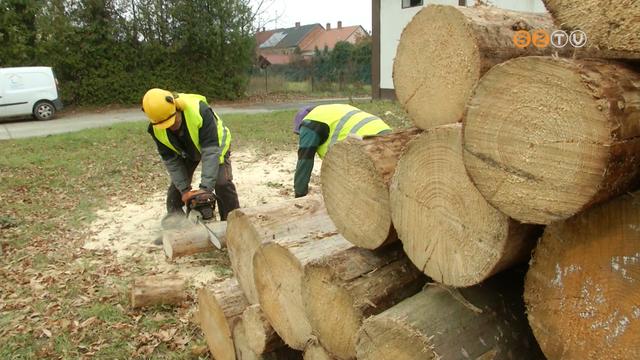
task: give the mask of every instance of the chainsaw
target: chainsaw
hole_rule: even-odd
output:
[[[218,249],[222,249],[225,245],[224,241],[226,232],[226,221],[216,221],[215,214],[215,206],[217,198],[213,193],[203,193],[197,195],[190,199],[187,205],[187,219],[193,223],[204,227],[209,235],[209,241]]]

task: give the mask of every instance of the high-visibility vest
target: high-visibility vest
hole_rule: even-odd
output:
[[[201,148],[199,140],[199,132],[203,123],[203,119],[200,113],[200,101],[207,103],[205,96],[193,94],[178,94],[175,100],[178,110],[183,111],[184,119],[186,125],[191,139],[198,151],[201,152]],[[231,132],[223,124],[222,120],[213,111],[216,122],[219,146],[222,150],[219,160],[220,165],[224,163],[224,157],[230,148],[231,140]],[[163,144],[178,154],[180,153],[169,140],[167,131],[169,129],[158,129],[154,127],[153,129],[155,137]]]
[[[320,105],[314,108],[303,120],[314,121],[324,123],[329,126],[329,135],[326,141],[318,147],[317,152],[321,159],[324,157],[331,146],[340,141],[344,140],[349,134],[355,134],[364,137],[378,134],[383,131],[391,129],[385,122],[378,117],[346,104],[333,104],[329,105]]]

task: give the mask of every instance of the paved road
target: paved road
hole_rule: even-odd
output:
[[[117,110],[101,113],[64,115],[51,121],[27,121],[0,123],[0,140],[34,137],[79,131],[84,129],[102,127],[106,127],[118,123],[138,121],[147,121],[138,107],[134,109]],[[216,112],[221,115],[228,114],[253,114],[264,113],[282,110],[296,109],[306,104],[341,103],[348,102],[349,98],[337,98],[333,99],[309,100],[295,102],[226,107],[215,107]],[[354,98],[353,101],[367,101],[371,98]]]

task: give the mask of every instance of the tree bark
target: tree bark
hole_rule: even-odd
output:
[[[428,287],[418,294],[379,314],[367,319],[358,333],[357,354],[359,360],[368,360],[461,359],[544,359],[527,324],[521,299],[522,279],[522,271],[516,276],[502,274],[480,285],[459,290],[438,285]]]
[[[305,347],[304,353],[303,360],[335,360],[337,359],[328,352],[320,345],[315,342],[311,342]]]
[[[134,279],[131,287],[131,291],[130,295],[132,308],[138,308],[157,305],[175,305],[180,304],[186,300],[186,282],[182,277],[175,275],[159,275],[155,276],[141,277]]]
[[[171,260],[181,257],[207,252],[215,250],[215,248],[209,239],[209,233],[203,226],[194,224],[193,225],[182,229],[167,230],[163,232],[163,247],[166,257]],[[208,225],[212,230],[222,235],[226,230],[226,222],[213,223]],[[224,236],[220,236],[221,241],[224,245]]]
[[[302,198],[250,208],[239,209],[232,212],[228,217],[227,244],[232,267],[234,273],[249,302],[253,304],[259,303],[255,287],[253,267],[253,255],[262,242],[277,241],[283,238],[301,236],[315,232],[328,232],[335,231],[335,227],[327,214],[321,196],[308,196]]]
[[[254,256],[254,277],[260,305],[270,323],[286,344],[294,349],[303,350],[306,344],[311,337],[311,327],[304,311],[301,288],[305,265],[315,260],[326,257],[354,246],[341,236],[334,232],[322,234],[313,233],[303,237],[295,237],[279,243],[270,242],[262,244]]]
[[[640,359],[640,288],[637,284],[640,279],[640,207],[638,200],[640,191],[614,199],[565,221],[549,225],[535,252],[526,278],[525,297],[529,322],[542,349],[549,359]]]
[[[374,251],[358,248],[350,248],[314,262],[306,266],[303,281],[303,299],[306,313],[314,333],[323,347],[338,359],[356,359],[356,334],[365,318],[379,313],[420,291],[427,278],[406,258],[399,244],[390,249],[381,249]]]
[[[420,11],[405,28],[402,34],[394,62],[393,75],[396,94],[399,101],[408,113],[416,126],[425,129],[437,126],[461,121],[468,98],[480,77],[493,66],[514,57],[552,54],[556,49],[550,45],[544,50],[531,45],[525,48],[518,48],[514,43],[514,36],[518,30],[532,31],[536,29],[546,30],[550,35],[553,27],[552,18],[547,14],[538,14],[509,11],[493,7],[462,7],[435,5],[429,5]]]
[[[263,312],[258,304],[255,304],[248,307],[244,312],[242,316],[244,326],[248,341],[248,345],[251,350],[257,354],[267,353],[284,346],[284,343],[268,321]]]
[[[535,245],[535,237],[540,230],[533,226],[519,224],[492,207],[476,189],[466,173],[463,162],[460,124],[451,124],[428,130],[410,143],[399,161],[390,190],[392,217],[405,251],[415,265],[434,280],[452,286],[469,286],[477,284],[495,274],[529,258],[530,252]]]
[[[619,1],[603,2],[594,0],[588,1],[556,0],[543,0],[547,8],[552,14],[558,25],[570,31],[577,30],[584,31],[588,38],[586,47],[587,51],[595,49],[600,53],[600,57],[617,59],[618,58],[640,59],[640,8],[640,4],[636,1]]]
[[[236,356],[236,351],[234,346],[232,330],[241,316],[243,312],[249,305],[240,288],[236,279],[232,278],[208,287],[201,288],[198,293],[198,302],[200,318],[200,325],[211,353],[216,360],[235,360]]]
[[[573,60],[544,57],[531,57],[511,60],[494,68],[485,75],[478,85],[469,103],[464,125],[464,159],[467,170],[478,189],[491,204],[509,216],[521,222],[547,224],[568,218],[585,209],[636,187],[640,182],[640,127],[639,122],[640,75],[623,65],[592,60]]]
[[[369,137],[363,140],[351,138],[334,145],[328,153],[323,162],[321,175],[322,191],[327,211],[339,231],[347,240],[360,247],[375,249],[398,239],[391,221],[389,198],[389,184],[401,153],[408,142],[421,132],[417,129],[409,129],[386,135]]]

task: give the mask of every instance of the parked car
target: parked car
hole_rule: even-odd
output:
[[[47,120],[51,119],[55,116],[56,112],[62,109],[63,105],[58,96],[57,81],[54,75],[53,70],[49,67],[15,67],[13,68],[0,68],[0,118],[13,117],[19,117],[32,115],[35,119],[42,120]]]

